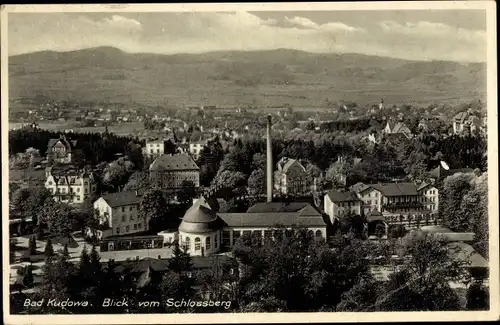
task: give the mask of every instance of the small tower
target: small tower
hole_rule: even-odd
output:
[[[379,110],[383,110],[384,108],[384,101],[382,97],[380,104],[379,102]]]

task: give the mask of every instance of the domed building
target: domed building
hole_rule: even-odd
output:
[[[219,251],[221,242],[220,233],[223,226],[223,222],[213,210],[203,197],[195,202],[186,212],[178,229],[178,236],[179,244],[185,248],[186,252],[193,256],[203,256],[212,254]]]
[[[307,202],[273,202],[273,175],[271,129],[271,120],[268,116],[267,135],[267,201],[254,204],[244,213],[234,213],[220,212],[217,206],[217,202],[213,195],[208,197],[214,201],[208,201],[204,197],[198,198],[186,212],[176,234],[179,244],[190,256],[208,256],[221,251],[223,249],[230,250],[240,238],[246,235],[263,240],[276,238],[283,230],[275,230],[278,225],[288,229],[297,227],[306,228],[309,237],[319,239],[327,239],[327,233],[328,217]],[[167,234],[161,234],[166,238]],[[285,231],[285,236],[289,232]]]

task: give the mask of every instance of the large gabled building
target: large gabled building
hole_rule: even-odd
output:
[[[73,140],[67,139],[65,135],[61,135],[59,139],[49,139],[46,153],[48,162],[50,164],[56,163],[65,164],[70,164],[73,160],[73,156],[77,147],[77,141]]]
[[[358,183],[350,187],[351,191],[343,194],[352,198],[350,204],[356,206],[353,194],[355,194],[360,201],[360,214],[365,215],[369,221],[373,215],[376,220],[382,219],[388,223],[400,223],[409,224],[416,219],[425,220],[434,220],[437,216],[439,205],[439,191],[437,187],[430,183],[417,184],[406,182],[385,183],[371,184]],[[330,207],[326,212],[332,219],[338,217]],[[328,195],[325,198],[325,202],[331,201]]]
[[[81,203],[92,193],[96,190],[96,182],[92,172],[85,170],[80,170],[67,165],[61,168],[47,167],[45,171],[46,180],[45,182],[45,186],[51,193],[55,201],[71,204],[77,204]]]
[[[147,231],[149,228],[149,220],[143,220],[139,218],[139,207],[141,198],[136,191],[126,191],[122,192],[118,192],[105,194],[95,201],[94,200],[93,206],[96,211],[101,226],[101,229],[107,229],[103,231],[98,231],[97,237],[102,238],[114,235],[125,235]]]
[[[159,187],[163,189],[172,190],[179,189],[184,181],[190,181],[198,188],[200,183],[199,178],[200,173],[199,168],[191,156],[187,154],[170,155],[164,154],[157,157],[149,167],[150,180]]]
[[[482,125],[482,123],[479,117],[473,114],[469,110],[465,112],[461,112],[454,116],[453,121],[453,134],[460,134],[468,132],[473,132],[480,129]]]
[[[386,134],[400,134],[404,136],[408,139],[412,137],[413,136],[411,130],[402,122],[396,122],[388,121],[383,131]]]
[[[308,191],[309,189],[307,181],[306,169],[298,160],[284,157],[277,163],[277,171],[275,175],[275,188],[280,194],[285,195],[297,195],[302,194]]]

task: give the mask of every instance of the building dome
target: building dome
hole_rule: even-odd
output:
[[[197,202],[189,209],[186,212],[179,227],[179,231],[187,233],[206,233],[215,231],[220,229],[222,225],[221,218],[220,220],[216,213],[204,205]]]

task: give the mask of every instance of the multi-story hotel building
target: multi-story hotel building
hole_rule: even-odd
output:
[[[90,194],[96,190],[96,184],[92,172],[81,170],[71,167],[59,168],[47,167],[45,173],[46,178],[45,187],[51,192],[54,199],[58,202],[62,202],[70,204],[75,204],[82,203]]]
[[[149,168],[150,178],[159,188],[171,190],[181,188],[183,181],[190,181],[197,187],[199,187],[199,168],[190,155],[186,154],[171,155],[163,154],[156,158],[151,164]]]

